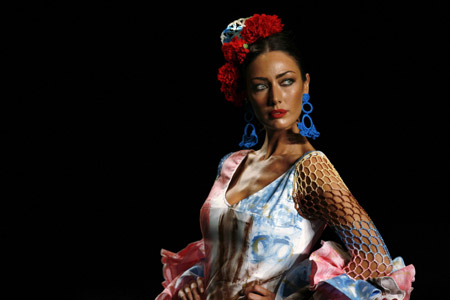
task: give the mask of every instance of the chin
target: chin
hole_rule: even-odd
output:
[[[263,126],[268,130],[279,131],[294,131],[295,128],[297,128],[297,122],[294,123],[290,122],[286,122],[282,120],[272,120]]]

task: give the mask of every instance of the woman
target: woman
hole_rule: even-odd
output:
[[[313,109],[309,99],[310,76],[304,70],[301,59],[289,38],[282,30],[283,26],[277,16],[255,15],[246,19],[240,19],[230,24],[221,36],[226,63],[219,71],[219,76],[226,99],[238,105],[245,103],[249,108],[244,118],[248,121],[240,146],[252,148],[258,140],[252,122],[254,114],[266,131],[264,143],[259,150],[242,150],[225,156],[219,164],[218,175],[210,193],[201,210],[202,240],[191,244],[177,254],[162,250],[165,280],[163,284],[166,288],[156,299],[378,299],[409,299],[415,271],[412,265],[405,267],[400,257],[392,260],[382,238],[370,218],[350,192],[326,156],[311,145],[307,138],[315,138],[319,135],[309,115]],[[347,253],[334,242],[325,242],[320,249],[310,254],[311,249],[326,225],[331,226],[341,238],[348,251]]]

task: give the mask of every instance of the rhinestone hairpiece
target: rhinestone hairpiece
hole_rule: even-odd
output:
[[[234,37],[236,36],[241,39],[241,37],[240,33],[244,26],[245,28],[245,21],[251,17],[246,17],[248,18],[241,18],[230,23],[227,27],[221,34],[220,38],[222,44],[231,42]]]

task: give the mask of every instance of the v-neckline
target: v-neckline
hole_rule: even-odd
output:
[[[225,203],[228,207],[234,208],[238,206],[241,202],[248,199],[256,194],[261,192],[276,182],[283,177],[303,158],[308,154],[313,152],[317,152],[319,151],[315,150],[308,151],[302,155],[284,172],[272,181],[257,191],[242,199],[233,204],[230,204],[226,197],[227,191],[228,193],[230,183],[231,183],[234,178],[236,172],[241,166],[248,156],[250,152],[254,152],[254,150],[248,150],[242,157],[233,170],[225,187],[224,190],[223,198]]]

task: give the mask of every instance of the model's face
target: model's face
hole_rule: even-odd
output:
[[[294,59],[289,55],[281,51],[271,51],[259,55],[249,66],[246,79],[247,95],[249,100],[258,119],[267,129],[276,130],[286,130],[291,129],[295,132],[298,132],[296,124],[302,109],[302,95],[309,92],[309,74],[306,74],[307,81],[302,81],[300,69]]]

